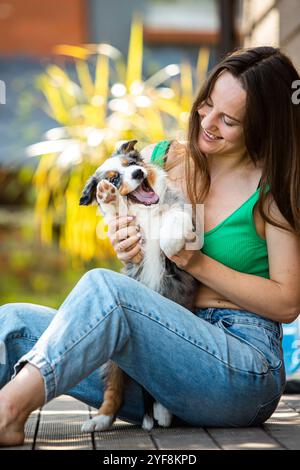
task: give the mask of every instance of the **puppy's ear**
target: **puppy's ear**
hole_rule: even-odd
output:
[[[83,190],[79,203],[79,205],[88,205],[92,203],[96,198],[96,189],[98,182],[97,178],[93,176],[88,179],[88,180]]]
[[[136,140],[131,140],[122,144],[118,150],[117,153],[122,154],[128,153],[133,150],[135,145],[138,141]]]

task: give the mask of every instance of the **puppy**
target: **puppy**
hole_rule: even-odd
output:
[[[80,200],[80,205],[87,205],[96,202],[99,206],[108,224],[117,215],[134,215],[144,235],[143,257],[139,254],[120,271],[125,274],[144,284],[155,291],[194,312],[194,301],[198,283],[191,275],[177,267],[177,265],[168,259],[182,249],[193,229],[193,223],[192,216],[185,209],[185,202],[180,193],[170,189],[167,184],[167,173],[157,165],[145,163],[141,155],[134,147],[137,141],[132,140],[125,143],[97,169],[87,182]],[[108,360],[106,381],[103,402],[96,416],[82,425],[82,431],[89,432],[106,430],[110,428],[122,404],[125,374],[114,362]],[[152,396],[143,387],[145,411],[142,427],[146,430],[152,430],[155,418],[159,425],[166,427],[171,424],[172,416],[164,406],[154,400]]]

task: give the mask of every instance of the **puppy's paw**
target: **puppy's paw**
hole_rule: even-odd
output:
[[[185,239],[171,239],[173,238],[168,239],[164,237],[160,239],[160,247],[167,257],[169,258],[175,255],[176,254],[184,247],[185,243]]]
[[[118,191],[116,187],[113,184],[106,180],[102,180],[98,183],[97,187],[96,194],[97,201],[100,203],[108,203],[117,202],[118,196]]]
[[[154,421],[152,417],[146,414],[143,419],[142,425],[142,429],[145,429],[143,430],[148,431],[152,430],[152,429],[154,425]]]
[[[86,421],[85,421],[81,428],[82,433],[83,432],[87,432],[104,431],[110,429],[112,425],[114,420],[113,416],[105,415],[98,415]]]
[[[176,254],[182,249],[184,248],[186,241],[189,241],[191,232],[193,228],[192,221],[189,215],[183,211],[172,211],[166,218],[162,227],[160,231],[160,247],[167,257],[170,257]]]
[[[153,414],[159,425],[163,427],[169,427],[171,423],[172,419],[172,414],[161,404],[157,402],[155,402],[153,406]]]

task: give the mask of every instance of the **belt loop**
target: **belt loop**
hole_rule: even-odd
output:
[[[208,308],[207,315],[207,317],[210,321],[212,318],[213,314],[216,309],[214,308]]]

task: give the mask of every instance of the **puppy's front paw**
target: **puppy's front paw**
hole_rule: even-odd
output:
[[[189,238],[189,235],[193,228],[192,221],[189,215],[182,211],[174,211],[169,214],[166,218],[164,223],[160,231],[160,247],[167,257],[171,257],[176,254],[182,249],[184,248],[186,242]]]
[[[175,255],[176,254],[184,247],[185,243],[185,239],[176,239],[169,237],[171,238],[169,238],[164,237],[160,239],[160,247],[167,257],[169,258]]]
[[[103,415],[98,415],[84,422],[81,428],[81,431],[84,432],[105,431],[111,428],[112,424],[113,424],[114,418],[113,416]]]
[[[106,203],[117,202],[118,192],[116,188],[113,184],[106,180],[102,180],[97,184],[96,196],[99,203]]]

